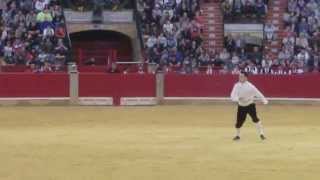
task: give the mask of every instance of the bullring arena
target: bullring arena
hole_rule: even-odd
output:
[[[127,180],[136,179],[239,179],[243,180],[260,179],[319,179],[318,173],[320,145],[317,140],[320,132],[319,115],[319,103],[315,100],[302,101],[298,99],[292,102],[287,100],[270,100],[270,106],[258,105],[258,113],[263,121],[266,129],[267,141],[261,141],[258,137],[256,130],[249,118],[244,128],[241,142],[233,142],[236,106],[223,98],[171,98],[162,99],[159,105],[143,106],[89,106],[69,105],[70,98],[56,98],[56,100],[45,100],[41,98],[29,101],[19,97],[14,100],[1,99],[5,104],[0,110],[0,155],[3,165],[0,171],[0,179],[107,179]],[[202,77],[206,83],[202,84],[198,76],[186,77],[188,83],[183,87],[173,89],[188,92],[188,85],[194,77],[198,80],[190,88],[197,84],[197,89],[206,86],[209,91],[195,93],[209,93],[216,95],[225,93],[209,89],[221,86],[219,79],[231,78],[231,82],[235,81],[235,76]],[[149,80],[151,87],[154,83],[154,78],[132,75],[120,76],[111,78],[132,78],[138,85],[140,80],[144,85],[134,87],[146,89]],[[59,93],[60,83],[48,80],[55,89],[53,93]],[[274,92],[267,92],[268,83],[258,87],[265,93],[277,93],[273,87]],[[169,90],[175,83],[167,85],[164,95],[175,94]],[[83,101],[87,103],[101,103],[99,98],[91,98],[96,101]],[[34,87],[41,90],[41,84],[39,78]],[[118,89],[116,96],[124,89],[115,85],[112,87]],[[299,90],[286,91],[299,96]],[[250,78],[259,84],[260,77]],[[111,96],[113,92],[109,92],[105,89],[105,96]],[[151,94],[155,95],[155,88],[151,88]],[[142,99],[130,102],[143,103]],[[85,93],[95,93],[93,88]],[[290,77],[292,82],[297,81],[294,77]],[[21,86],[21,93],[27,93]],[[41,78],[45,79],[50,75],[45,75]],[[271,77],[272,79],[289,77]],[[290,81],[285,85],[290,88]],[[183,78],[178,81],[183,84]],[[169,77],[173,81],[175,76]],[[79,90],[80,96],[83,91]],[[308,76],[312,78],[319,76]],[[229,86],[226,91],[230,90]]]
[[[314,0],[87,0],[0,0],[0,180],[320,180],[320,173],[320,0]],[[253,122],[249,116],[240,132],[239,128],[243,112],[253,116]],[[262,92],[269,102],[247,82],[246,78]],[[230,94],[238,80],[242,82],[235,89],[231,100]],[[257,109],[258,118],[255,114],[254,98]]]

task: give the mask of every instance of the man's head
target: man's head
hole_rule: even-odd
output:
[[[239,81],[242,83],[246,82],[248,77],[248,73],[244,71],[241,71],[239,74]]]

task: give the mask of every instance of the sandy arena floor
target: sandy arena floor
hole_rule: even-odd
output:
[[[263,142],[258,138],[256,130],[249,118],[243,130],[241,142],[233,142],[235,111],[235,106],[220,105],[212,106],[171,106],[119,108],[106,107],[0,107],[0,180],[214,180],[320,180],[320,106],[258,106],[258,112],[264,124],[268,140]]]

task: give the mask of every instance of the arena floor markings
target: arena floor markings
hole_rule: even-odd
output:
[[[258,106],[258,112],[264,124],[267,137],[267,141],[261,141],[249,117],[242,131],[242,138],[240,142],[233,142],[234,131],[233,127],[236,107],[228,105],[184,105],[180,106],[126,107],[0,107],[0,158],[1,162],[0,175],[1,180],[92,180],[210,180],[214,179],[221,180],[299,180],[303,179],[314,180],[320,180],[320,145],[319,141],[320,133],[320,106],[302,106],[286,105]]]

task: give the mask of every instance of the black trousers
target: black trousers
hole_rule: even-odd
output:
[[[258,117],[257,118],[256,105],[253,103],[247,106],[238,106],[237,119],[237,121],[235,127],[237,128],[241,128],[246,119],[248,113],[252,119],[252,120],[254,123],[258,123],[260,121]]]

